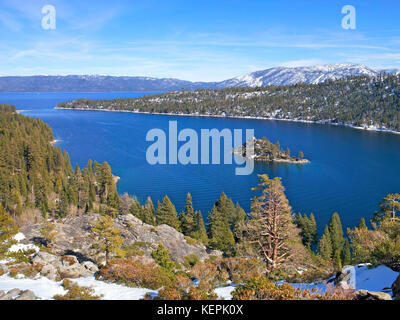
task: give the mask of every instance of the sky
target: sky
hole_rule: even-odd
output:
[[[372,68],[400,68],[400,1],[352,0],[341,1],[331,0],[228,0],[159,0],[115,0],[111,1],[97,0],[0,0],[0,75],[26,75],[47,74],[56,75],[79,74],[101,74],[175,78],[194,81],[220,81],[255,71],[277,66],[291,67],[341,63],[364,64]],[[342,24],[342,7],[351,4],[356,10],[356,29],[343,29]],[[48,4],[55,8],[55,29],[42,28],[42,20],[47,16],[41,10]]]

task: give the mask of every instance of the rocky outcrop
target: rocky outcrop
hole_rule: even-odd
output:
[[[365,290],[359,290],[355,292],[356,301],[357,300],[392,300],[392,298],[390,295],[390,294],[383,292],[376,292]]]
[[[392,285],[392,290],[393,296],[395,300],[400,300],[400,274],[399,276]]]
[[[66,278],[75,278],[88,276],[92,275],[98,271],[98,267],[91,261],[87,261],[80,263],[76,256],[70,255],[59,256],[55,255],[45,252],[39,252],[33,257],[32,262],[33,267],[40,272],[40,275],[44,276],[52,280],[56,280]]]
[[[23,291],[19,289],[13,289],[7,292],[5,292],[0,290],[0,300],[36,300],[38,299],[33,292],[29,290],[25,290]]]
[[[352,284],[351,281],[353,276],[354,269],[348,266],[345,266],[342,270],[336,274],[336,276],[333,281],[335,285],[345,290],[354,289]]]
[[[194,254],[198,256],[200,260],[205,260],[211,255],[221,256],[223,252],[211,250],[200,243],[194,243],[188,240],[184,235],[173,228],[167,225],[154,226],[146,224],[131,214],[121,215],[114,219],[115,227],[120,231],[125,245],[131,245],[139,243],[146,244],[143,249],[143,255],[150,257],[152,252],[157,246],[160,241],[170,252],[171,259],[180,263],[184,261],[184,257],[190,254]],[[95,250],[92,247],[96,240],[91,231],[91,224],[99,218],[99,214],[72,216],[55,223],[56,236],[52,248],[53,251],[59,255],[71,255],[76,257],[81,264],[88,260],[92,262],[101,260],[102,255],[97,255]],[[22,242],[41,242],[40,231],[41,224],[22,227],[21,232],[25,234],[26,238]],[[69,268],[67,272],[72,272],[73,268]],[[53,272],[52,268],[50,267],[49,273]]]

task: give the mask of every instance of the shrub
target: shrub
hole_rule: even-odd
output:
[[[186,268],[191,268],[196,265],[196,264],[200,262],[200,261],[197,255],[195,254],[190,254],[184,257],[184,263],[183,263]]]
[[[157,298],[157,300],[213,300],[217,299],[217,295],[214,292],[215,287],[211,284],[206,282],[200,282],[196,287],[194,284],[188,277],[184,276],[177,276],[176,281],[172,284],[161,289]]]
[[[56,300],[100,300],[102,296],[103,295],[96,295],[94,294],[95,292],[93,288],[89,287],[81,287],[77,284],[68,279],[64,279],[62,283],[62,285],[68,292],[64,295],[55,295],[54,298]]]
[[[144,264],[131,258],[126,259],[118,258],[110,261],[108,265],[99,270],[98,277],[113,281],[134,287],[143,287],[151,289],[158,289],[163,286],[171,284],[174,279],[174,275],[157,265],[153,264]]]
[[[191,268],[190,273],[193,277],[197,279],[201,282],[212,282],[216,279],[217,273],[217,267],[213,264],[209,262],[200,262],[195,265],[195,266]]]
[[[15,277],[19,274],[22,274],[28,277],[30,277],[35,275],[39,272],[33,266],[27,263],[21,263],[19,264],[13,265],[13,266],[9,268],[9,274],[11,277]]]
[[[63,262],[67,262],[69,266],[70,266],[76,263],[74,262],[76,261],[73,257],[69,256],[62,256],[61,259]]]
[[[247,281],[252,278],[262,275],[265,271],[265,267],[263,263],[260,259],[254,258],[234,257],[229,258],[221,258],[214,260],[214,264],[216,264],[220,274],[219,276],[221,283],[229,279],[235,283],[242,283]]]
[[[31,258],[30,258],[32,254],[36,253],[37,252],[33,249],[28,249],[30,250],[19,250],[14,252],[10,252],[6,255],[10,258],[15,259],[13,260],[17,263],[29,263]]]
[[[214,287],[204,286],[199,285],[198,287],[191,287],[188,295],[187,296],[187,300],[216,300],[218,296],[214,292]]]
[[[233,300],[350,300],[354,297],[352,291],[346,291],[336,288],[328,288],[327,292],[321,295],[315,291],[305,290],[299,288],[295,288],[287,283],[277,284],[266,278],[255,277],[249,280],[243,285],[239,286],[233,291],[232,296]]]
[[[135,256],[143,256],[146,249],[147,249],[150,247],[150,243],[146,242],[138,241],[128,245],[126,245],[122,246],[122,249],[126,252],[126,256],[127,258]]]
[[[185,238],[187,244],[195,246],[199,244],[198,240],[195,239],[188,236],[183,237]]]

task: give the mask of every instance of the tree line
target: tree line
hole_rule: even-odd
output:
[[[87,166],[81,170],[78,165],[73,170],[68,155],[52,145],[53,138],[51,130],[42,120],[26,117],[15,113],[15,109],[6,107],[0,114],[0,201],[0,235],[6,236],[16,220],[31,210],[36,210],[45,218],[61,219],[71,214],[101,213],[104,218],[97,227],[98,234],[114,225],[111,219],[121,214],[133,214],[147,224],[154,225],[166,224],[181,232],[187,237],[187,241],[200,242],[211,248],[221,250],[228,256],[257,257],[265,263],[265,270],[269,274],[284,270],[290,266],[295,266],[301,261],[332,271],[341,269],[343,265],[356,262],[366,262],[383,263],[400,269],[400,253],[399,249],[400,233],[400,194],[390,194],[383,199],[379,210],[371,221],[372,230],[368,228],[364,218],[357,227],[344,232],[339,214],[334,213],[324,232],[318,240],[317,223],[314,214],[297,214],[293,213],[280,178],[271,178],[266,175],[259,175],[259,185],[253,189],[260,193],[252,199],[250,212],[246,213],[240,206],[222,192],[219,198],[211,209],[205,223],[202,213],[194,209],[191,194],[187,193],[185,209],[179,213],[167,195],[155,206],[149,197],[144,204],[126,194],[119,197],[110,166],[106,162],[102,164],[89,160]],[[105,241],[113,245],[106,250],[118,250],[121,243],[117,237],[117,241]],[[53,230],[49,229],[42,232],[51,234]]]
[[[89,100],[81,99],[62,103],[57,106],[63,108],[104,109],[140,112],[161,113],[192,114],[215,116],[250,117],[259,117],[281,119],[293,119],[314,122],[325,122],[366,127],[372,126],[400,131],[400,75],[391,75],[381,74],[373,78],[362,76],[352,77],[334,80],[328,80],[319,84],[300,84],[281,86],[270,86],[254,88],[229,88],[218,90],[211,90],[201,89],[193,91],[176,91],[163,94],[146,96],[138,98]]]

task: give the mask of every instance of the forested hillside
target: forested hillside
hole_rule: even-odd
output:
[[[109,165],[89,162],[87,168],[81,170],[78,166],[73,171],[68,154],[53,146],[53,137],[51,128],[39,119],[34,119],[17,114],[14,106],[2,105],[0,111],[0,205],[15,218],[22,218],[22,214],[34,216],[39,209],[43,217],[50,215],[57,217],[63,217],[72,212],[87,211],[91,210],[96,202],[106,203],[113,207],[117,206],[119,200]]]
[[[331,80],[318,84],[298,84],[290,86],[271,86],[255,88],[228,88],[220,90],[212,90],[180,91],[132,99],[96,100],[81,99],[59,104],[59,108],[132,111],[139,112],[185,114],[216,116],[247,117],[255,117],[298,120],[314,122],[325,122],[343,124],[348,124],[361,127],[381,128],[400,131],[400,76],[390,75],[380,75],[375,78],[371,78],[364,76],[335,80]]]
[[[195,210],[190,193],[188,193],[184,210],[179,213],[167,195],[155,206],[149,197],[144,205],[134,197],[125,194],[119,197],[109,164],[89,161],[86,169],[72,168],[67,153],[52,145],[53,137],[51,129],[42,121],[17,114],[14,106],[0,105],[0,276],[38,281],[37,274],[54,282],[64,279],[63,286],[68,292],[64,295],[55,295],[54,299],[101,299],[89,288],[71,284],[69,278],[93,277],[96,272],[97,280],[157,290],[157,297],[145,295],[145,299],[217,299],[214,289],[232,283],[238,284],[232,293],[234,299],[294,299],[298,300],[327,299],[364,299],[365,292],[355,291],[344,280],[347,271],[341,270],[344,265],[367,262],[378,266],[383,264],[397,272],[400,268],[400,194],[389,194],[384,198],[371,224],[374,229],[369,229],[364,219],[354,228],[344,232],[338,212],[333,214],[321,237],[317,234],[317,222],[313,214],[294,214],[285,193],[280,177],[271,178],[259,174],[259,184],[252,189],[258,191],[258,195],[252,199],[250,212],[246,212],[223,192],[210,211],[205,225],[201,212]],[[323,293],[298,288],[282,282],[313,282],[329,278],[337,272],[335,287]],[[398,296],[398,287],[393,283],[393,294]],[[279,144],[271,146],[272,150],[280,150]],[[18,227],[22,227],[25,233],[18,233]]]

